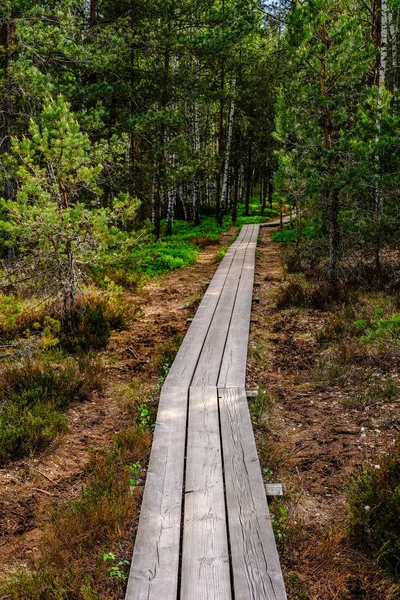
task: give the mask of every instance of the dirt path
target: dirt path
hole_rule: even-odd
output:
[[[100,358],[103,363],[105,389],[103,393],[94,395],[91,401],[73,406],[67,414],[70,425],[69,432],[58,438],[46,452],[38,457],[15,462],[0,470],[0,574],[8,573],[28,564],[33,555],[37,556],[40,551],[40,541],[53,508],[60,502],[77,497],[85,480],[85,471],[93,449],[107,447],[115,433],[129,426],[130,417],[120,399],[125,386],[132,384],[146,389],[156,385],[159,377],[160,361],[164,360],[165,350],[173,350],[177,341],[187,332],[187,317],[192,317],[196,307],[205,290],[205,283],[211,279],[217,267],[215,259],[218,249],[230,243],[234,231],[223,235],[219,244],[210,246],[201,251],[199,261],[193,266],[170,273],[159,282],[151,282],[129,299],[140,308],[140,316],[127,331],[114,333],[106,352],[101,353]]]

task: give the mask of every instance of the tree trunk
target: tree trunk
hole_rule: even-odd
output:
[[[380,12],[378,20],[378,26],[379,30],[377,34],[380,44],[378,78],[378,102],[376,124],[376,134],[375,141],[378,146],[381,135],[382,107],[382,97],[385,85],[387,56],[388,13],[387,0],[380,0]],[[375,231],[375,269],[378,274],[380,271],[380,249],[382,244],[381,235],[382,231],[381,222],[384,208],[382,192],[380,182],[380,159],[378,149],[375,154],[376,170],[375,203],[375,223],[374,227]]]
[[[340,257],[340,231],[338,219],[339,209],[339,189],[333,189],[331,193],[330,231],[329,246],[330,259],[329,268],[329,279],[331,284],[334,285],[337,283],[338,275],[338,268]]]
[[[174,218],[175,207],[177,194],[175,187],[170,185],[168,189],[168,193],[167,194],[168,198],[167,203],[166,226],[166,235],[171,237],[172,233],[172,226]]]
[[[392,82],[393,104],[394,111],[396,110],[397,104],[397,86],[398,76],[397,72],[398,66],[398,52],[397,39],[398,17],[399,12],[392,7],[389,11],[389,15],[388,16],[390,33],[391,51]]]
[[[251,192],[252,180],[252,142],[250,142],[248,153],[247,161],[246,176],[246,187],[245,210],[245,215],[248,216],[249,214],[249,208]]]
[[[192,203],[193,219],[195,225],[200,225],[200,184],[198,175],[196,173],[193,183]],[[194,141],[194,147],[196,158],[197,160],[200,152],[200,134],[199,111],[199,107],[197,103],[195,103],[194,110],[194,121],[193,125]]]
[[[227,138],[226,142],[225,155],[223,175],[223,179],[221,200],[221,204],[224,210],[228,208],[228,184],[230,164],[230,158],[232,141],[233,133],[234,117],[235,109],[235,101],[234,97],[236,82],[236,78],[234,75],[232,79],[231,89],[232,97],[230,109],[228,119]]]
[[[161,174],[160,163],[155,165],[155,170],[153,187],[152,206],[152,217],[153,233],[157,241],[159,239],[161,231],[160,215],[161,211]]]
[[[219,112],[218,135],[218,145],[217,149],[218,157],[219,162],[218,169],[216,180],[216,218],[218,226],[222,225],[223,215],[221,209],[221,171],[222,163],[223,141],[223,127],[224,105],[224,97],[223,93],[224,89],[224,71],[223,69],[221,74],[220,91],[220,108]]]
[[[238,166],[236,163],[235,167],[234,182],[234,194],[232,210],[232,222],[235,224],[237,220],[237,209],[239,194],[239,173]]]
[[[92,26],[96,23],[97,17],[97,0],[90,0],[90,25]]]
[[[0,127],[0,155],[9,153],[11,148],[11,140],[12,128],[15,117],[15,111],[13,102],[14,94],[14,85],[12,75],[12,66],[16,33],[16,27],[13,13],[10,9],[8,17],[1,25],[0,32],[0,44],[5,48],[4,55],[4,98],[2,104],[4,106]],[[3,167],[6,171],[4,179],[4,198],[9,201],[15,197],[16,189],[13,183],[13,179],[7,175],[7,168]]]
[[[62,269],[62,273],[60,273],[60,278],[63,283],[62,285],[63,289],[63,299],[62,320],[66,319],[70,315],[76,304],[77,281],[73,249],[71,240],[69,240],[66,245],[66,250],[65,250],[67,261],[60,266]]]

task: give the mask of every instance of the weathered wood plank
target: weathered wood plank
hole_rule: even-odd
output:
[[[252,238],[253,230],[248,226],[248,235],[239,246],[236,252],[224,285],[210,326],[201,353],[192,382],[192,387],[216,386],[218,381],[221,365],[223,359],[228,332],[230,327],[237,294],[242,275],[247,250]]]
[[[231,600],[231,590],[226,520],[219,425],[217,388],[189,389],[189,412],[186,477],[181,586],[181,600]]]
[[[254,278],[255,252],[259,230],[259,226],[253,226],[251,238],[247,247],[232,316],[226,341],[222,363],[218,381],[218,387],[241,387],[245,385],[249,331],[252,306],[252,294]]]
[[[184,386],[189,387],[207,334],[228,275],[232,264],[239,249],[241,248],[243,241],[250,240],[251,235],[251,231],[246,225],[242,229],[237,239],[228,250],[220,264],[207,290],[192,322],[183,341],[164,384],[171,387],[178,386]]]
[[[186,431],[188,390],[183,388],[168,388],[164,386],[161,393],[156,426],[148,470],[139,523],[125,600],[157,600],[161,597],[165,600],[176,600],[177,596],[183,486],[184,460]]]
[[[266,497],[248,408],[245,389],[219,389],[219,398],[226,494],[232,566],[234,580],[235,600],[287,600]]]

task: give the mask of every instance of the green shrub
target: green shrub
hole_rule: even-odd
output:
[[[271,240],[275,242],[291,243],[296,242],[298,235],[297,223],[294,220],[293,223],[288,224],[284,226],[282,230],[272,233]],[[321,227],[320,223],[309,221],[302,223],[301,234],[302,239],[309,240],[314,240],[318,239],[322,236]]]
[[[111,331],[125,328],[130,317],[137,313],[137,308],[128,304],[123,298],[121,294],[117,295],[105,296],[84,296],[74,309],[64,321],[58,337],[61,347],[71,353],[84,352],[92,350],[99,350],[107,346]]]
[[[346,301],[346,290],[338,285],[334,288],[325,282],[309,282],[301,277],[288,279],[280,289],[277,295],[276,302],[277,308],[282,309],[294,307],[313,308],[322,310],[331,306],[333,302]]]
[[[194,263],[197,259],[199,251],[198,247],[188,242],[171,239],[166,241],[160,241],[142,246],[130,255],[131,262],[135,267],[138,272],[151,277],[158,276],[186,265]]]
[[[97,299],[76,307],[68,316],[65,320],[61,331],[59,335],[59,340],[62,347],[69,352],[85,352],[89,350],[97,350],[106,347],[108,343],[110,335],[110,324],[106,314],[107,310],[106,304],[103,300]]]
[[[285,229],[275,232],[271,235],[271,241],[276,242],[291,243],[296,241],[298,234],[298,233],[296,229]]]
[[[59,432],[65,431],[67,427],[66,419],[55,409],[49,404],[45,402],[39,402],[29,405],[23,397],[13,396],[5,403],[0,412],[0,460],[12,458],[17,459],[46,448]]]
[[[390,316],[385,316],[383,308],[375,308],[375,318],[367,320],[363,319],[357,321],[353,324],[363,333],[361,340],[366,343],[376,342],[383,345],[398,345],[400,342],[400,314],[394,314]]]
[[[97,365],[90,359],[80,359],[79,361],[69,358],[60,363],[53,363],[47,358],[34,361],[29,360],[17,365],[5,368],[0,377],[0,460],[16,459],[40,450],[47,446],[58,433],[66,429],[66,421],[62,415],[72,402],[82,401],[89,397],[92,391],[101,388]]]
[[[352,483],[347,492],[347,498],[350,512],[349,525],[349,533],[355,544],[370,550],[381,565],[398,575],[400,561],[400,441],[398,441],[396,447],[382,458],[379,465],[370,465],[360,468],[354,477]]]

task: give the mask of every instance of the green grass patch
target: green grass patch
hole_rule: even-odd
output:
[[[283,229],[272,234],[271,240],[275,242],[290,243],[296,242],[298,238],[298,230],[296,221],[283,226]],[[313,221],[304,221],[301,230],[301,236],[306,240],[315,240],[321,238],[322,234],[321,228],[321,224]]]
[[[149,277],[155,277],[196,262],[199,253],[199,249],[195,244],[171,238],[165,241],[160,241],[148,244],[131,253],[130,258],[137,271],[138,272]]]

